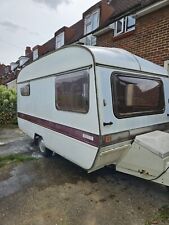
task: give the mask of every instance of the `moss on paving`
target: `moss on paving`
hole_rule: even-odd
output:
[[[1,168],[7,165],[14,163],[18,163],[26,161],[35,160],[33,159],[36,159],[31,156],[22,154],[9,154],[11,155],[4,156],[0,156],[0,168]]]
[[[169,224],[169,205],[166,205],[164,206],[159,209],[158,210],[156,214],[154,215],[153,219],[150,220],[145,223],[145,225],[152,225],[157,224],[161,225],[162,224],[167,224],[165,223]]]

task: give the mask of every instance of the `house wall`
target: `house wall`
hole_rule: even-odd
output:
[[[97,45],[102,46],[123,48],[133,53],[153,62],[163,66],[165,61],[169,60],[169,6],[161,9],[157,11],[137,19],[136,24],[136,29],[128,33],[123,34],[113,38],[113,30],[97,38]]]
[[[55,37],[54,37],[48,41],[41,46],[41,51],[39,56],[42,56],[50,52],[53,52],[55,49]]]
[[[7,83],[7,87],[10,89],[15,89],[16,91],[16,85],[17,87],[16,80],[17,79],[10,81],[12,82]]]

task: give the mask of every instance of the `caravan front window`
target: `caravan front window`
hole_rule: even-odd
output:
[[[27,85],[23,85],[20,89],[20,92],[22,96],[30,96],[30,84],[25,84]]]
[[[56,95],[55,99],[56,103],[56,107],[58,110],[75,112],[82,113],[87,113],[89,108],[89,76],[87,71],[85,70],[84,70],[76,72],[62,75],[56,77],[55,84],[55,91],[56,89],[55,95]]]
[[[121,118],[144,115],[153,114],[163,113],[165,105],[164,102],[163,84],[161,80],[157,78],[151,78],[143,76],[139,77],[136,75],[121,74],[117,73],[115,74],[113,73],[111,78],[112,80],[112,88],[113,104],[114,112],[117,118]]]

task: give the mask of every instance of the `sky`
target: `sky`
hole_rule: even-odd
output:
[[[82,13],[100,0],[0,0],[1,4],[0,11],[0,63],[9,64],[16,61],[20,56],[24,55],[25,47],[28,46],[33,47],[38,44],[40,45],[44,43],[53,37],[55,32],[60,28],[64,26],[70,26],[75,23],[82,18]]]

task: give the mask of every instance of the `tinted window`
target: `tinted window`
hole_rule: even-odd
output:
[[[83,70],[84,71],[80,71],[72,73],[59,76],[57,76],[55,81],[56,95],[56,108],[59,110],[76,112],[83,113],[87,113],[89,108],[89,77],[88,72]]]
[[[115,114],[118,118],[129,117],[133,116],[151,114],[162,113],[164,110],[164,103],[163,84],[161,80],[159,79],[153,79],[145,77],[138,78],[137,76],[123,75],[112,74],[112,87],[113,105]]]
[[[124,19],[120,19],[122,20],[118,20],[116,23],[116,28],[115,33],[118,34],[122,33],[123,32],[124,24]]]
[[[130,30],[135,28],[136,20],[134,16],[129,16],[127,17],[126,18],[126,31]]]
[[[27,84],[23,86],[20,88],[21,95],[24,96],[29,96],[30,94],[30,84]]]

